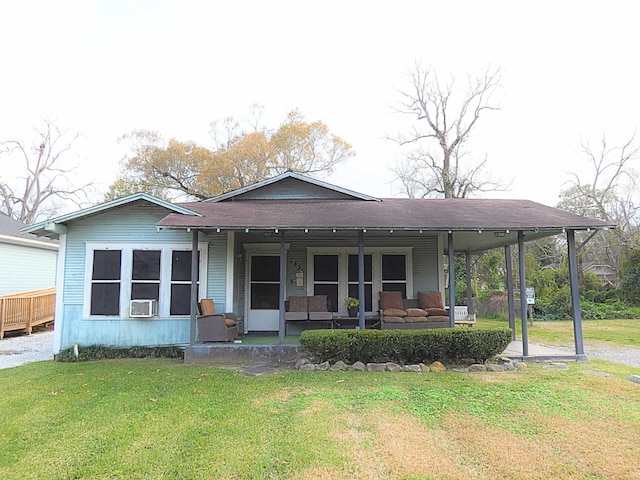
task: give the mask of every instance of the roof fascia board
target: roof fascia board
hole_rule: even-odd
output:
[[[291,178],[321,187],[363,200],[372,201],[380,201],[380,199],[331,184],[316,179],[292,172],[286,172],[276,176],[230,192],[225,193],[203,201],[212,203],[217,202],[238,196],[248,192],[253,191],[280,181],[287,178]]]
[[[31,233],[45,231],[49,231],[55,233],[64,233],[64,231],[56,231],[58,225],[87,216],[105,211],[140,200],[143,200],[180,214],[201,217],[202,214],[186,208],[149,195],[145,193],[137,193],[128,196],[93,206],[28,226],[19,230],[24,233]]]
[[[59,247],[56,243],[44,242],[37,240],[33,240],[25,238],[4,235],[0,235],[0,243],[4,243],[38,248],[57,251]]]

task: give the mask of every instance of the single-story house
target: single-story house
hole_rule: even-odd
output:
[[[0,296],[54,287],[56,278],[56,268],[58,248],[58,241],[47,238],[38,238],[34,235],[21,232],[26,225],[0,212]]]
[[[284,341],[286,297],[320,294],[328,295],[331,311],[345,313],[344,299],[349,296],[360,298],[359,327],[365,328],[365,317],[378,309],[379,291],[399,290],[405,298],[417,298],[418,291],[445,291],[445,261],[452,272],[454,254],[469,254],[516,244],[523,253],[524,242],[564,232],[567,236],[570,260],[575,271],[575,231],[615,227],[609,223],[576,215],[526,200],[376,198],[290,172],[201,202],[171,203],[140,193],[31,225],[25,231],[60,240],[54,351],[77,345],[103,344],[116,346],[188,344],[196,341],[196,302],[203,298],[214,299],[216,311],[232,311],[243,318],[244,332],[277,332]],[[577,277],[574,271],[572,278],[577,329],[576,354],[583,355]],[[131,300],[152,299],[152,316],[141,318],[132,315]],[[449,288],[448,305],[453,305],[453,288]],[[450,326],[454,326],[453,309],[450,309]],[[526,350],[526,330],[522,331]]]

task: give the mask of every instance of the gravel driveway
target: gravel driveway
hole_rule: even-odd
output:
[[[6,337],[0,340],[0,369],[13,367],[32,362],[53,359],[52,347],[53,343],[53,331],[42,331],[31,335],[7,333]]]

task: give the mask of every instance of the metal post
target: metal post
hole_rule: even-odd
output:
[[[454,246],[453,233],[449,231],[448,236],[448,259],[449,285],[449,323],[451,328],[455,328],[455,282],[454,259]]]
[[[523,356],[525,357],[529,355],[528,342],[527,310],[526,295],[525,255],[524,246],[524,233],[518,230],[519,279],[520,283],[520,297],[521,307],[522,329],[522,334]]]
[[[574,336],[576,356],[581,360],[588,360],[585,355],[583,342],[582,321],[579,291],[577,263],[577,259],[575,241],[575,232],[572,230],[567,230],[566,234],[567,238],[569,269],[569,276],[571,295],[573,323],[574,327]]]
[[[475,303],[473,297],[472,287],[471,280],[471,255],[469,250],[467,248],[466,255],[465,271],[466,277],[466,299],[468,311],[469,316],[475,314]]]
[[[508,316],[509,322],[509,328],[512,329],[513,335],[513,340],[516,340],[515,311],[514,293],[513,270],[513,266],[511,249],[511,245],[504,246],[506,266],[506,273],[507,277],[506,281],[507,287]]]
[[[198,289],[198,270],[199,266],[198,257],[198,243],[199,231],[195,229],[192,232],[192,247],[191,270],[190,311],[190,344],[194,344],[196,341],[196,321],[197,311]]]
[[[364,276],[364,232],[361,230],[358,231],[358,284],[359,306],[359,328],[363,330],[366,328],[365,315],[365,299]]]
[[[284,343],[285,339],[285,306],[286,284],[286,265],[285,234],[284,230],[280,230],[280,249],[279,272],[279,343]]]

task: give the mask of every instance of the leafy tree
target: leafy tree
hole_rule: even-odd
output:
[[[5,176],[0,182],[0,211],[17,220],[29,224],[41,219],[51,218],[61,209],[64,202],[71,202],[80,207],[82,200],[86,200],[85,190],[88,185],[74,186],[71,177],[75,167],[68,165],[67,158],[73,156],[73,146],[79,137],[79,133],[59,128],[49,120],[45,119],[42,126],[34,129],[34,135],[25,139],[11,139],[0,142],[0,161],[5,165],[10,162],[24,166],[23,176],[15,179],[9,179]]]
[[[640,306],[640,248],[636,246],[629,251],[624,260],[622,268],[622,274],[620,282],[620,287],[624,300],[630,304],[636,306]]]
[[[330,173],[338,164],[347,160],[355,154],[348,143],[331,133],[326,125],[319,121],[308,123],[300,113],[294,111],[289,114],[285,120],[274,132],[254,126],[254,130],[246,132],[240,129],[239,123],[231,118],[212,124],[212,134],[215,144],[213,150],[190,142],[181,142],[172,138],[166,143],[157,132],[136,131],[122,137],[130,143],[133,155],[124,161],[121,175],[111,187],[107,199],[114,198],[118,195],[139,190],[170,199],[180,196],[189,198],[204,199],[260,181],[282,172],[291,171],[314,176]]]
[[[442,82],[433,68],[417,64],[411,76],[411,88],[400,92],[402,98],[396,111],[413,116],[415,121],[410,132],[399,135],[394,139],[399,145],[417,147],[391,170],[404,188],[404,193],[411,197],[443,196],[447,198],[464,198],[476,192],[501,190],[506,187],[483,174],[488,158],[474,159],[466,147],[483,113],[499,109],[495,96],[500,87],[500,69],[485,68],[476,78],[469,76],[466,87],[458,90],[453,75],[448,82]]]

